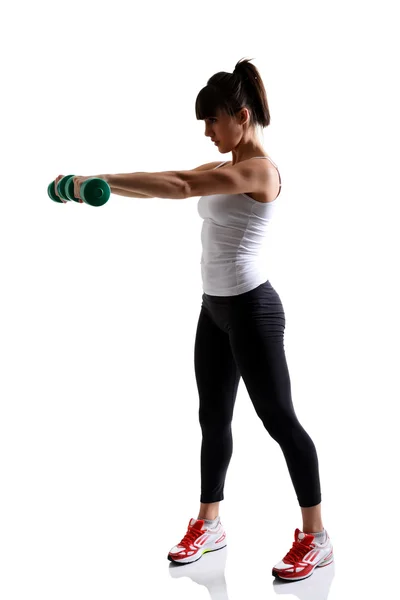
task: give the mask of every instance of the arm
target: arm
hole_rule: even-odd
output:
[[[142,172],[123,174],[110,174],[102,176],[110,186],[112,194],[117,188],[120,192],[126,190],[131,193],[138,194],[142,194],[138,197],[152,197],[174,199],[182,199],[186,198],[187,185],[179,171],[169,171],[165,172],[160,172],[152,173]]]
[[[110,186],[112,193],[123,196],[139,198],[154,198],[154,197],[179,199],[186,198],[186,183],[182,172],[178,171],[167,171],[169,172],[149,173],[141,172],[137,173],[114,175],[104,175],[98,176],[105,179]],[[200,171],[213,169],[220,164],[220,161],[214,161],[195,168],[191,171]],[[182,182],[183,186],[184,192],[181,191]],[[141,191],[136,190],[139,186]],[[136,186],[134,190],[132,186]],[[159,191],[155,192],[156,188]]]
[[[111,185],[109,179],[111,175],[104,174],[94,176],[105,180],[109,184],[112,194],[129,197],[142,198],[149,198],[154,197],[147,194],[130,191],[114,185],[115,184]]]

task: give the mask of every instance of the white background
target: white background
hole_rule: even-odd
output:
[[[1,120],[2,179],[1,230],[0,596],[6,600],[33,598],[65,600],[156,598],[268,598],[282,592],[301,598],[328,597],[339,598],[397,589],[392,570],[397,549],[399,428],[398,342],[399,162],[398,24],[395,19],[395,2],[248,2],[234,3],[80,2],[22,2],[1,7]],[[200,490],[200,433],[194,363],[195,332],[202,302],[200,221],[197,200],[135,199],[113,195],[104,207],[51,202],[46,186],[60,174],[85,175],[191,169],[207,161],[228,160],[204,135],[204,122],[196,120],[194,108],[198,92],[216,71],[232,72],[238,60],[250,57],[264,80],[272,121],[264,133],[264,149],[279,166],[283,185],[271,238],[270,281],[282,299],[286,317],[285,346],[296,414],[316,445],[320,464],[323,522],[333,542],[336,562],[304,581],[282,589],[270,571],[291,547],[294,529],[302,526],[300,510],[282,452],[261,424],[241,380],[233,421],[234,451],[219,512],[230,542],[226,550],[201,558],[196,575],[179,578],[167,559],[168,550],[183,537],[190,517],[198,517]],[[227,549],[226,567],[217,591],[207,577]]]

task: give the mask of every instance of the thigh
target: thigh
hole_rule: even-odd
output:
[[[228,334],[220,329],[214,322],[211,315],[206,308],[202,305],[196,332],[194,358],[196,379],[200,402],[200,422],[216,422],[231,423],[235,401],[240,378],[240,374],[232,353]]]
[[[271,286],[264,286],[259,293],[244,295],[231,305],[229,318],[230,326],[229,337],[233,354],[250,397],[257,413],[266,425],[271,426],[278,416],[280,421],[286,416],[292,419],[293,415],[289,373],[284,348],[285,313],[279,296]]]

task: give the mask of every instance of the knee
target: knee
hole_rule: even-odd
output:
[[[272,438],[280,444],[284,441],[290,439],[296,439],[301,435],[302,427],[296,417],[289,417],[286,415],[279,415],[276,414],[272,415],[260,417],[264,426]]]
[[[199,411],[199,420],[202,431],[209,433],[221,435],[228,432],[228,434],[231,430],[232,417],[228,415],[213,413]]]

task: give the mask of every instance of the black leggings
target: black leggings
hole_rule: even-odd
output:
[[[284,349],[285,316],[283,306],[279,296],[270,283],[266,281],[253,290],[234,296],[223,297],[204,294],[196,333],[194,357],[196,378],[200,401],[199,417],[202,433],[201,460],[201,503],[212,503],[224,500],[224,484],[233,449],[231,424],[239,381],[242,377],[257,414],[270,435],[281,446],[300,507],[309,507],[321,503],[321,497],[318,460],[315,444],[297,419],[292,402],[290,379]]]

